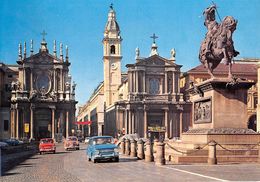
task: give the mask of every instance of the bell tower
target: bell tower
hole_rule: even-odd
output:
[[[108,14],[108,19],[105,28],[103,42],[102,40],[103,46],[103,53],[104,75],[104,90],[106,107],[110,106],[112,104],[116,101],[118,100],[117,90],[119,86],[121,83],[121,62],[122,58],[121,53],[121,43],[122,39],[120,35],[120,29],[118,24],[116,20],[116,14],[113,8],[113,7],[112,3],[110,6],[110,10]]]

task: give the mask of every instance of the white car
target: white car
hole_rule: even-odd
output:
[[[89,140],[90,137],[86,137],[84,143],[87,144],[88,144]]]

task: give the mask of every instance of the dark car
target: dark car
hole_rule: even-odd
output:
[[[109,136],[94,136],[89,139],[89,144],[86,150],[86,153],[88,157],[88,160],[90,161],[92,160],[95,164],[97,161],[104,160],[112,160],[116,162],[120,161],[119,160],[119,154],[118,147],[114,144],[114,140],[113,137]]]
[[[4,140],[4,142],[11,146],[16,146],[20,144],[19,140],[12,138]]]

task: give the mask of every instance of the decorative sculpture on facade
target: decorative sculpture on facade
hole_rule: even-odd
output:
[[[21,85],[19,81],[14,82],[16,81],[12,81],[11,84],[11,90],[13,91],[17,91],[21,90]]]
[[[231,16],[226,16],[220,24],[215,20],[215,13],[217,10],[215,5],[212,5],[205,10],[203,14],[205,16],[205,20],[204,25],[207,27],[208,31],[206,34],[205,38],[201,45],[199,54],[199,58],[201,62],[208,70],[208,72],[213,79],[213,70],[218,66],[221,61],[228,65],[229,65],[229,71],[228,78],[232,78],[231,68],[232,66],[232,59],[240,53],[234,49],[234,44],[232,38],[233,33],[236,29],[237,21]]]
[[[37,97],[37,91],[36,90],[32,90],[30,94],[29,100],[32,100]]]

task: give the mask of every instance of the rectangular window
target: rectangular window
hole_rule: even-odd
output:
[[[8,131],[9,127],[9,121],[8,120],[4,120],[4,131]]]
[[[10,74],[9,73],[8,78],[12,78],[13,76],[14,75]]]

